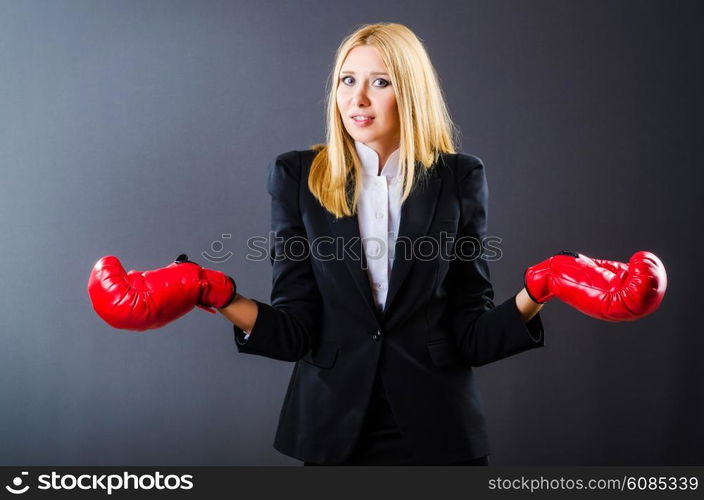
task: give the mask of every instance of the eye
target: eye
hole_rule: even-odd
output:
[[[377,81],[380,84],[374,86],[378,88],[384,88],[392,84],[387,80],[382,78],[378,78],[374,80],[375,85]],[[340,78],[343,84],[348,86],[353,85],[355,81],[353,76],[347,75]]]

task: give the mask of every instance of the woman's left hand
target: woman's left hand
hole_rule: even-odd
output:
[[[639,251],[632,256],[628,263],[591,258],[581,254],[563,251],[526,270],[524,276],[525,287],[531,298],[538,303],[544,303],[555,297],[588,315],[606,321],[632,321],[643,317],[655,311],[659,306],[664,296],[667,286],[666,269],[658,257],[648,251]]]

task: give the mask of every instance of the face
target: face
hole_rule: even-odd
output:
[[[377,49],[371,46],[357,46],[349,52],[341,68],[336,96],[338,109],[345,127],[354,140],[364,143],[382,155],[387,154],[398,148],[400,133],[400,126],[396,98],[390,77]]]

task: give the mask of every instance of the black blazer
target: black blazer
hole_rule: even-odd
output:
[[[273,285],[270,305],[258,301],[258,318],[247,341],[241,329],[234,327],[238,351],[296,362],[281,411],[274,447],[286,455],[318,464],[339,464],[351,453],[362,428],[377,372],[383,381],[389,403],[403,437],[425,464],[445,464],[490,454],[484,413],[472,368],[544,345],[542,323],[539,314],[524,324],[513,297],[495,307],[486,259],[470,258],[472,244],[465,244],[464,258],[451,260],[460,241],[486,236],[488,191],[482,160],[467,154],[444,154],[404,202],[385,310],[382,314],[375,308],[356,216],[335,219],[314,197],[306,185],[315,151],[309,150],[283,153],[269,166],[268,190],[271,195]],[[450,252],[431,252],[431,239]],[[455,238],[455,243],[443,247],[440,234]]]

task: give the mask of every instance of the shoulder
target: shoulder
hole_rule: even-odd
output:
[[[299,177],[301,172],[309,168],[318,151],[311,149],[306,150],[293,150],[279,154],[274,160],[269,168],[276,169],[284,169]]]
[[[279,154],[269,165],[268,186],[270,192],[275,192],[283,186],[292,182],[300,183],[302,178],[306,179],[312,162],[318,152],[309,148],[309,150],[293,150]]]
[[[449,169],[454,175],[458,183],[462,183],[473,177],[484,177],[484,165],[482,159],[475,155],[462,152],[456,153],[443,153],[441,156],[441,162],[445,168]]]

